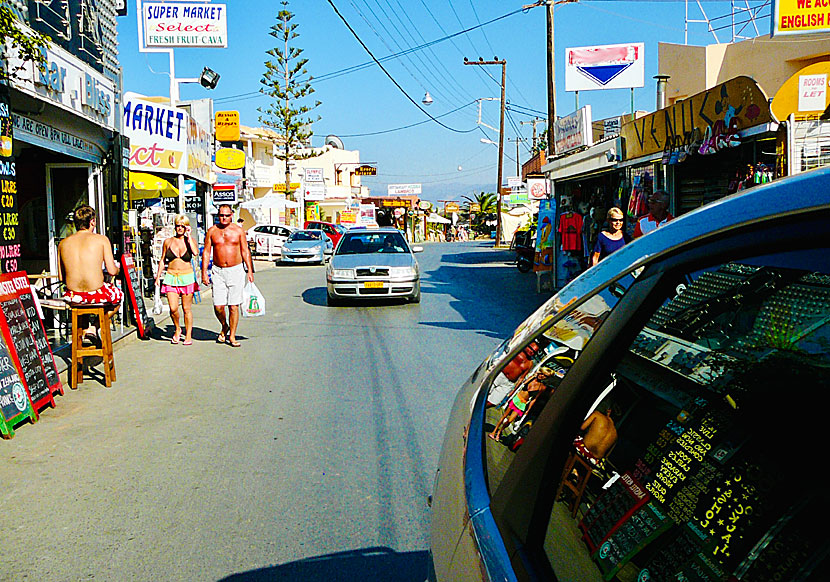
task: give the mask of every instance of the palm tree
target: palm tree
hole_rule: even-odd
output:
[[[496,194],[481,192],[472,198],[468,196],[461,196],[466,203],[467,209],[471,224],[476,231],[480,233],[487,230],[482,226],[486,226],[486,222],[488,215],[495,214],[496,210]],[[470,206],[474,204],[478,205],[479,210],[474,212],[470,212]]]

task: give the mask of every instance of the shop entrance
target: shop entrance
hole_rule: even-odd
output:
[[[96,225],[97,232],[103,232],[103,193],[100,169],[92,164],[75,163],[77,164],[46,164],[46,173],[47,211],[49,230],[49,246],[50,268],[52,273],[58,273],[57,248],[61,240],[75,232],[74,224],[72,219],[75,208],[84,204],[88,204],[97,210]]]

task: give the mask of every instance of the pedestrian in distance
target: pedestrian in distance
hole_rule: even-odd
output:
[[[174,219],[175,235],[164,241],[154,284],[158,286],[164,271],[164,276],[159,292],[166,294],[170,311],[170,315],[175,327],[171,343],[178,344],[181,337],[181,330],[179,314],[179,307],[180,303],[184,313],[185,335],[183,345],[191,345],[193,324],[192,303],[194,294],[198,287],[191,261],[198,252],[198,247],[192,237],[189,219],[185,215],[179,214]]]
[[[668,211],[669,201],[668,193],[662,190],[655,190],[648,199],[648,203],[649,213],[638,219],[632,236],[635,239],[651,232],[674,218]]]
[[[595,265],[604,258],[625,245],[629,241],[629,237],[623,230],[624,216],[621,210],[616,207],[611,207],[607,213],[607,229],[599,233],[593,253],[591,256],[591,266]]]
[[[96,226],[95,222],[96,214],[94,209],[86,204],[74,209],[73,220],[76,232],[61,241],[58,248],[58,269],[59,277],[66,287],[64,298],[68,303],[77,305],[90,304],[105,304],[110,315],[114,314],[123,300],[123,292],[112,283],[105,281],[104,267],[107,277],[113,277],[119,273],[119,268],[114,259],[110,241],[106,236],[95,233]],[[84,342],[99,341],[95,326],[88,321],[83,323],[85,329]]]
[[[233,213],[229,205],[223,204],[218,207],[219,222],[210,228],[206,234],[202,260],[202,280],[204,285],[212,285],[212,292],[215,315],[222,328],[216,339],[217,343],[226,343],[234,348],[241,345],[236,338],[236,334],[246,278],[247,267],[247,281],[253,283],[254,274],[250,251],[247,244],[245,232],[239,225],[232,222]],[[212,255],[213,261],[210,280],[207,271]]]

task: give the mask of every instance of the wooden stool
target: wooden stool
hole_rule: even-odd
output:
[[[104,369],[104,383],[109,388],[116,378],[110,323],[110,316],[106,310],[112,306],[101,304],[88,304],[80,305],[70,304],[71,314],[72,336],[71,340],[72,350],[72,359],[70,371],[70,387],[75,390],[79,383],[83,383],[84,357],[99,356],[103,359]],[[83,346],[84,329],[79,325],[80,317],[93,315],[98,316],[101,347],[91,346]]]
[[[564,468],[559,486],[556,493],[555,499],[558,500],[564,488],[566,488],[574,495],[568,506],[571,511],[572,518],[576,516],[580,503],[589,480],[593,473],[594,466],[575,451],[572,451]],[[575,483],[568,478],[575,469],[578,476]]]

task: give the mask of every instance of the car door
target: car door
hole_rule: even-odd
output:
[[[485,409],[483,426],[470,425],[470,439],[481,439],[492,520],[517,578],[582,581],[620,579],[810,579],[826,566],[827,535],[804,537],[810,518],[827,510],[818,475],[796,469],[809,466],[815,452],[809,443],[820,442],[830,373],[830,259],[826,210],[807,216],[786,216],[691,243],[560,309],[527,340],[529,365],[514,358],[497,366],[501,370],[476,404]],[[529,368],[523,379],[544,367],[555,382],[541,382],[529,407],[495,439],[488,437],[502,420],[501,407],[519,393],[520,378],[512,366]],[[471,519],[478,540],[487,539],[486,511]],[[491,399],[501,376],[510,376],[508,389]],[[475,462],[476,446],[467,451]]]

